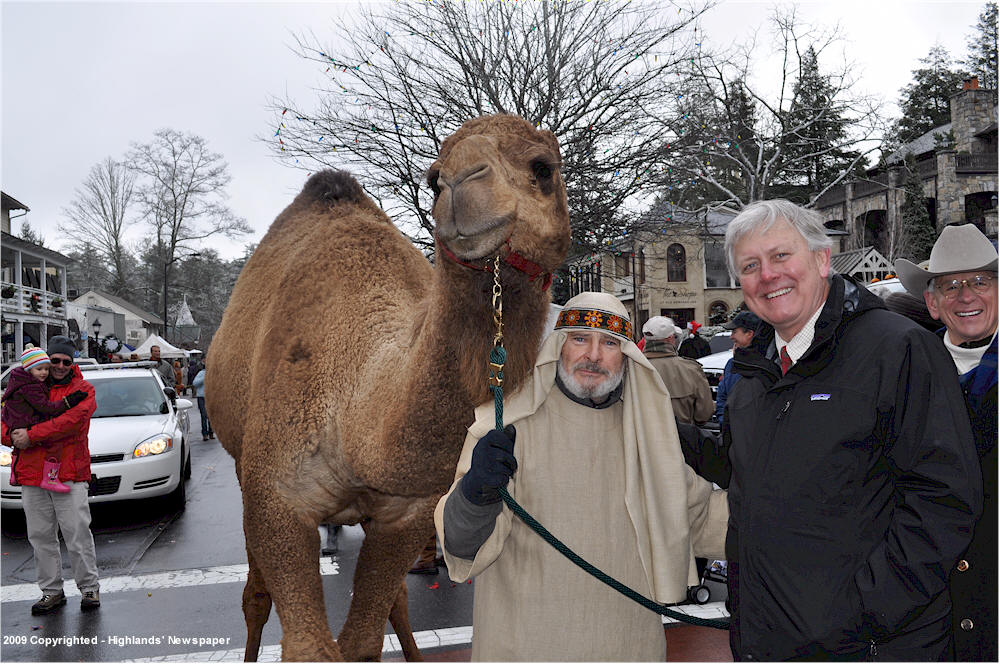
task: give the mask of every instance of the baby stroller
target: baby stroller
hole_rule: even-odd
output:
[[[689,588],[687,592],[688,600],[692,603],[700,605],[706,604],[712,599],[713,593],[718,597],[721,593],[721,598],[725,599],[727,592],[728,569],[726,560],[707,561],[701,573],[701,584]],[[702,563],[702,559],[698,559],[698,563]]]

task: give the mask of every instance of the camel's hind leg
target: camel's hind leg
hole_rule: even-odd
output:
[[[243,593],[243,609],[247,630],[247,637],[244,662],[256,662],[258,658],[262,632],[269,617],[272,606],[272,599],[265,586],[263,576],[255,562],[254,557],[248,551],[249,573]]]
[[[400,600],[401,586],[407,571],[424,545],[433,527],[432,516],[434,502],[430,502],[419,516],[403,523],[371,521],[366,525],[366,537],[358,559],[354,579],[354,595],[346,621],[337,641],[346,661],[375,661],[380,660],[385,626],[391,610]],[[408,617],[397,607],[396,616],[407,620],[405,632],[409,634]],[[417,646],[407,644],[415,651]]]
[[[399,591],[389,613],[389,621],[399,641],[404,657],[406,661],[424,661],[414,639],[408,613],[408,589],[405,580],[400,585]]]

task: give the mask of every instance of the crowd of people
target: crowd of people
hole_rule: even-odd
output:
[[[460,457],[454,483],[437,505],[434,525],[444,556],[438,560],[433,537],[413,571],[427,573],[444,564],[455,582],[476,578],[472,655],[474,660],[664,660],[665,640],[660,617],[572,565],[508,509],[500,494],[501,487],[585,560],[640,593],[664,605],[681,602],[698,579],[696,556],[727,560],[730,647],[735,660],[823,659],[997,661],[997,250],[972,224],[945,227],[925,264],[897,261],[898,275],[910,297],[891,306],[853,279],[830,270],[830,240],[818,214],[786,201],[776,200],[752,203],[729,224],[724,241],[729,270],[739,281],[747,308],[723,326],[732,333],[734,349],[714,402],[699,364],[689,359],[707,351],[694,325],[687,336],[670,318],[657,315],[643,324],[641,351],[628,313],[617,296],[584,292],[566,302],[523,387],[503,397],[504,429],[497,429],[493,402],[478,408]],[[53,337],[46,351],[28,348],[4,398],[2,441],[16,450],[11,482],[20,484],[42,597],[31,610],[42,614],[65,605],[58,530],[66,542],[84,610],[101,605],[94,548],[89,528],[87,428],[95,406],[93,389],[73,363],[74,348],[66,337]],[[196,391],[205,439],[215,436],[205,413],[204,365],[193,362],[185,374],[154,347],[151,357],[165,384]],[[722,429],[717,438],[697,429],[715,415]],[[337,549],[332,531],[326,549]]]
[[[728,227],[725,245],[730,273],[739,280],[747,308],[725,325],[733,336],[734,356],[723,374],[717,404],[706,403],[697,371],[674,346],[680,331],[668,317],[653,317],[643,326],[644,353],[632,342],[632,321],[616,296],[584,292],[567,302],[524,387],[503,400],[505,429],[497,430],[492,402],[478,409],[460,458],[454,484],[436,506],[436,528],[452,580],[475,578],[473,660],[664,660],[665,641],[659,617],[579,570],[512,513],[498,494],[501,487],[580,556],[612,577],[657,602],[676,603],[696,581],[695,555],[727,560],[730,646],[735,660],[824,659],[908,661],[936,660],[997,661],[997,400],[997,248],[972,224],[945,228],[925,265],[898,261],[900,280],[937,326],[895,312],[861,283],[830,271],[830,240],[818,214],[783,200],[750,204]],[[684,434],[714,413],[721,424],[721,438]]]

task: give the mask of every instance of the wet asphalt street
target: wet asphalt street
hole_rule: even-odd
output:
[[[245,632],[240,600],[247,570],[240,495],[232,460],[216,440],[200,441],[196,413],[192,420],[192,477],[188,485],[186,510],[175,514],[157,500],[92,505],[93,527],[101,580],[101,608],[83,614],[65,549],[63,557],[68,605],[50,615],[32,616],[29,607],[39,598],[31,549],[24,532],[23,514],[4,510],[0,524],[2,599],[0,616],[0,660],[9,662],[44,661],[208,661],[242,661]],[[437,576],[408,576],[411,624],[424,653],[467,647],[471,637],[472,585],[451,583],[443,571]],[[337,554],[320,559],[328,616],[335,635],[346,617],[355,562],[363,537],[360,527],[343,528]],[[263,632],[261,661],[277,659],[281,628],[274,612]],[[389,659],[400,654],[389,637],[383,655]]]

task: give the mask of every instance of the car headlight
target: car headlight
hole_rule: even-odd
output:
[[[12,451],[8,451],[7,449],[2,449],[0,452],[0,467],[7,467],[11,466],[12,462]]]
[[[132,454],[134,458],[140,458],[148,456],[161,454],[172,449],[172,438],[165,434],[158,434],[139,443],[134,449]]]

